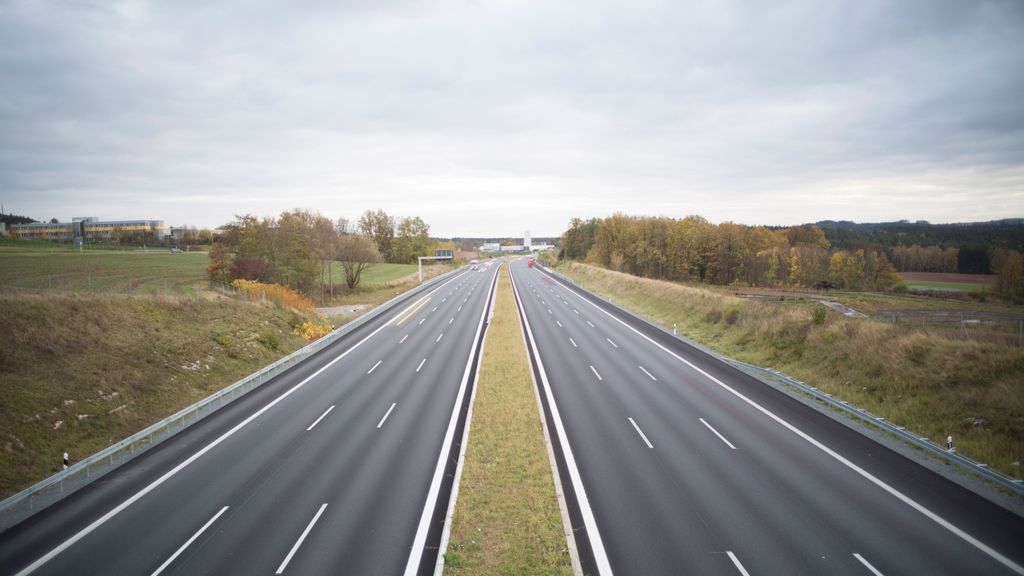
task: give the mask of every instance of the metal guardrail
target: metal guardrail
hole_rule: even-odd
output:
[[[788,386],[858,420],[887,432],[939,459],[960,467],[1006,489],[1019,496],[1024,496],[1024,480],[1013,477],[992,469],[986,464],[967,457],[953,450],[949,450],[925,437],[849,403],[804,382],[778,371],[746,363],[726,356],[684,336],[677,334],[674,330],[634,313],[627,311],[634,317],[657,329],[770,385],[777,383]],[[568,283],[583,288],[580,283],[552,269],[543,263],[546,272]],[[614,307],[620,308],[609,300],[590,291],[594,297]]]
[[[218,409],[240,397],[322,350],[369,321],[389,311],[393,304],[411,295],[407,292],[398,295],[356,319],[269,365],[154,424],[88,457],[0,502],[0,533],[87,485],[213,413]],[[456,269],[428,280],[421,287],[431,286],[458,272]]]

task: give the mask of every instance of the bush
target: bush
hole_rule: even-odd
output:
[[[252,300],[264,298],[282,306],[311,312],[315,307],[312,300],[300,293],[285,286],[274,284],[266,284],[257,281],[241,279],[235,279],[231,284],[243,295]]]
[[[723,318],[725,322],[729,325],[733,325],[738,321],[740,310],[738,305],[732,305],[727,307],[724,313]]]
[[[280,344],[277,335],[271,332],[264,331],[259,334],[256,341],[265,347],[271,350],[278,350]]]
[[[305,340],[310,342],[318,339],[328,334],[333,330],[333,326],[324,324],[319,324],[307,321],[294,329],[293,333],[297,335],[302,336]]]
[[[812,312],[812,323],[816,325],[824,325],[827,319],[827,312],[826,308],[822,305],[816,305]]]

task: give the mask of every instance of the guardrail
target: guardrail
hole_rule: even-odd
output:
[[[847,415],[895,436],[911,445],[921,449],[927,453],[951,464],[956,465],[1020,496],[1024,496],[1024,480],[1016,478],[990,468],[984,463],[974,460],[936,443],[925,437],[849,403],[806,383],[778,371],[742,362],[726,356],[684,336],[677,334],[675,330],[633,313],[629,312],[631,316],[707,354],[733,366],[747,374],[776,387],[779,384],[787,386]],[[544,263],[544,271],[567,283],[583,288],[580,283],[552,269]],[[612,301],[589,291],[592,296],[611,306],[618,308]]]
[[[394,304],[412,295],[414,289],[396,296],[367,313],[294,352],[160,421],[88,457],[0,502],[0,533],[87,485],[213,413],[218,409],[240,397],[322,350],[369,321],[389,311]],[[419,287],[426,288],[460,271],[456,269],[428,280]]]

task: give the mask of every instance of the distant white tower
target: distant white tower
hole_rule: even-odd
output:
[[[531,237],[530,232],[528,229],[524,234],[524,249],[529,250],[531,246]]]

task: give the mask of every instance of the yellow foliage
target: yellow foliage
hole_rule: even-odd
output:
[[[330,325],[319,324],[307,321],[296,327],[293,331],[294,334],[301,336],[307,341],[314,341],[326,335],[334,328]]]
[[[305,311],[312,311],[315,307],[314,302],[300,293],[285,286],[274,284],[267,284],[252,280],[236,279],[232,283],[239,293],[252,300],[264,298],[283,306]]]

